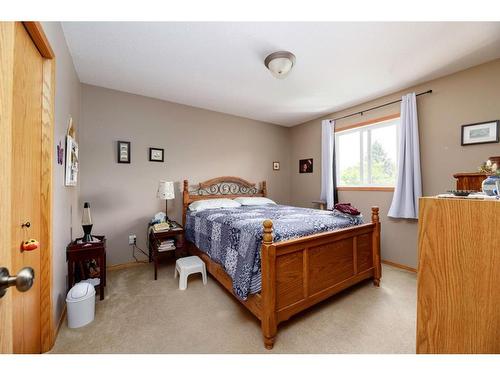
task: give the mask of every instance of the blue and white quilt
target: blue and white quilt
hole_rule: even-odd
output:
[[[243,206],[236,208],[227,208],[209,209],[197,212],[188,210],[185,227],[186,239],[192,242],[202,251],[208,254],[212,260],[220,264],[231,278],[233,282],[233,289],[236,295],[243,300],[247,299],[248,295],[259,292],[261,288],[261,273],[260,250],[263,234],[263,221],[270,218],[273,222],[274,236],[274,242],[301,237],[321,232],[334,230],[362,224],[363,220],[361,215],[357,216],[346,215],[336,211],[328,211],[280,205],[269,204],[261,206]]]

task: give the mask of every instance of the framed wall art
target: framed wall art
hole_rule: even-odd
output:
[[[164,149],[158,148],[149,148],[149,161],[158,162],[164,162]]]
[[[63,165],[64,163],[64,148],[61,140],[59,142],[56,147],[57,163],[59,165]]]
[[[65,164],[66,162],[65,175],[65,186],[77,186],[78,166],[78,145],[75,139],[71,135],[67,135],[66,140],[66,157]]]
[[[313,159],[311,158],[309,159],[303,159],[299,160],[299,173],[312,173],[313,171]]]
[[[117,162],[120,163],[126,163],[130,164],[131,160],[131,153],[130,155],[131,147],[131,143],[127,141],[118,141],[117,144]]]
[[[492,121],[462,125],[461,130],[461,146],[469,145],[491,143],[499,143],[499,128],[500,120],[494,120]]]

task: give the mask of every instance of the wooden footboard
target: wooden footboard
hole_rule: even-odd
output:
[[[372,278],[375,286],[379,286],[381,275],[380,248],[380,224],[378,207],[372,207],[372,222],[336,231],[326,232],[281,242],[273,242],[273,224],[270,219],[263,222],[264,229],[261,255],[262,289],[260,293],[249,296],[245,302],[237,299],[260,320],[266,349],[272,349],[276,337],[278,324],[299,312],[365,279]],[[233,198],[240,196],[267,196],[266,183],[262,182],[260,190],[255,185],[238,177],[220,177],[200,183],[194,192],[190,192],[188,181],[184,179],[183,206],[183,224],[185,221],[188,204],[200,199]],[[206,263],[208,272],[215,278],[230,292],[234,295],[231,280],[222,267],[201,251],[194,244],[188,243],[190,253],[198,256]]]
[[[288,319],[293,315],[365,279],[373,278],[375,286],[379,286],[381,275],[380,250],[380,225],[377,207],[372,207],[372,223],[331,232],[327,232],[282,242],[273,243],[272,223],[269,219],[264,222],[264,235],[261,253],[262,265],[262,287],[261,296],[262,304],[261,321],[265,347],[270,350],[274,345],[278,324]]]

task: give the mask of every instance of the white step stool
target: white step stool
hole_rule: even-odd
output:
[[[187,279],[190,274],[198,273],[202,273],[203,284],[206,285],[207,283],[207,279],[205,263],[197,256],[191,256],[177,259],[174,274],[174,278],[176,278],[178,273],[180,275],[179,286],[179,290],[185,290],[187,287]]]

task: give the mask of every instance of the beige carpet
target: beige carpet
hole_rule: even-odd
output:
[[[370,281],[355,286],[292,318],[279,326],[276,344],[272,352],[264,349],[258,320],[224,290],[214,278],[209,278],[207,287],[203,285],[199,276],[191,275],[186,292],[178,290],[178,280],[173,279],[173,263],[160,266],[157,282],[153,280],[153,265],[142,265],[109,273],[105,301],[96,300],[96,319],[88,326],[70,330],[64,322],[52,352],[57,353],[415,353],[416,291],[416,274],[384,266],[381,287],[376,289]]]

